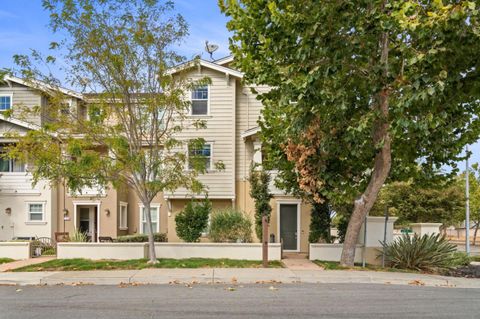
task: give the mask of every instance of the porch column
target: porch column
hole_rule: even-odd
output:
[[[257,138],[253,140],[254,153],[253,156],[253,162],[258,165],[258,168],[261,168],[262,162],[262,158],[261,141]]]

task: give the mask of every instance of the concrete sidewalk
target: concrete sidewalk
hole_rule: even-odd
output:
[[[461,288],[480,288],[480,279],[472,279],[408,273],[361,271],[341,271],[303,270],[279,269],[252,269],[217,268],[213,269],[160,269],[93,271],[38,272],[20,273],[9,272],[0,274],[0,285],[85,285],[89,284],[100,285],[143,284],[237,284],[257,283],[274,284],[281,283],[285,284],[292,283],[363,283],[404,285]]]

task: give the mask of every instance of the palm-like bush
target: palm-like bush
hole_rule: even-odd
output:
[[[75,229],[73,233],[69,237],[69,241],[72,242],[86,242],[88,241],[88,237],[86,233],[79,230],[80,229]]]
[[[448,242],[444,237],[439,234],[424,235],[422,236],[415,234],[412,237],[405,233],[402,237],[391,243],[382,243],[385,251],[385,259],[387,263],[394,268],[418,270],[424,270],[428,271],[436,269],[448,268],[452,264],[453,254],[456,250],[456,246]]]

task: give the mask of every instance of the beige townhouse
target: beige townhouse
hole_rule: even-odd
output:
[[[214,208],[235,207],[250,215],[253,221],[254,203],[249,194],[248,173],[252,162],[261,164],[262,158],[260,141],[258,137],[259,129],[257,124],[262,106],[250,89],[242,84],[243,73],[231,68],[232,56],[211,62],[202,59],[198,63],[188,62],[170,70],[172,76],[182,75],[194,79],[208,76],[211,80],[210,84],[188,93],[191,100],[190,120],[201,119],[206,122],[206,128],[201,130],[187,129],[179,133],[178,139],[188,140],[201,134],[206,142],[201,153],[207,158],[207,172],[199,177],[208,189],[208,196]],[[90,239],[95,241],[102,237],[115,237],[127,234],[144,233],[146,228],[143,216],[143,208],[133,191],[127,188],[85,189],[75,195],[60,185],[52,187],[44,187],[42,191],[49,194],[43,210],[48,223],[44,224],[45,235],[57,232],[71,232],[78,228],[87,233]],[[299,200],[275,188],[273,181],[270,188],[275,197],[271,200],[272,214],[269,233],[274,236],[276,243],[282,240],[285,251],[300,252],[308,252],[308,236],[310,220],[310,207]],[[159,194],[152,203],[152,216],[154,229],[159,232],[166,233],[170,242],[180,241],[175,232],[175,215],[182,210],[191,197],[185,189],[179,189],[172,193]],[[33,210],[38,206],[14,208],[14,195],[3,195],[3,174],[0,178],[1,195],[0,210],[0,223],[16,216],[23,216],[23,223],[27,222],[29,208]],[[38,105],[48,108],[48,97],[43,93],[29,87],[20,80],[0,84],[0,103],[3,94],[10,95],[13,87],[17,87],[25,92],[25,96],[39,96],[30,102],[31,106]],[[72,92],[70,107],[81,116],[86,113],[84,108],[88,107],[88,101],[79,94]],[[0,118],[0,130],[5,126],[14,127],[13,119]],[[21,102],[20,97],[16,93],[10,101],[10,108]],[[28,181],[28,172],[21,172],[21,176],[26,179],[24,188],[30,187]],[[34,232],[28,229],[21,236],[39,236]],[[19,201],[26,205],[31,199],[22,197]],[[8,207],[12,207],[10,216],[2,212]],[[35,127],[15,127],[16,130],[35,129]],[[3,236],[12,238],[12,232]],[[269,89],[258,87],[259,91]],[[5,140],[1,143],[14,142]],[[273,179],[276,172],[271,172]],[[16,172],[7,172],[12,175]]]

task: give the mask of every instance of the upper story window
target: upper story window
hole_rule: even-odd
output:
[[[204,166],[206,170],[210,170],[211,168],[212,154],[212,144],[208,143],[207,143],[203,145],[203,148],[189,147],[189,155],[188,153],[189,158],[188,165],[189,169],[191,169],[195,166],[194,161],[203,161],[205,162],[205,166]]]
[[[10,110],[12,107],[12,96],[10,95],[0,95],[0,111]]]
[[[2,146],[1,148],[0,146],[0,172],[25,172],[25,164],[18,160],[9,158],[4,156],[5,152],[5,151]]]
[[[192,91],[191,100],[191,115],[208,115],[209,111],[209,87],[207,86],[201,86],[199,87],[198,87]]]

